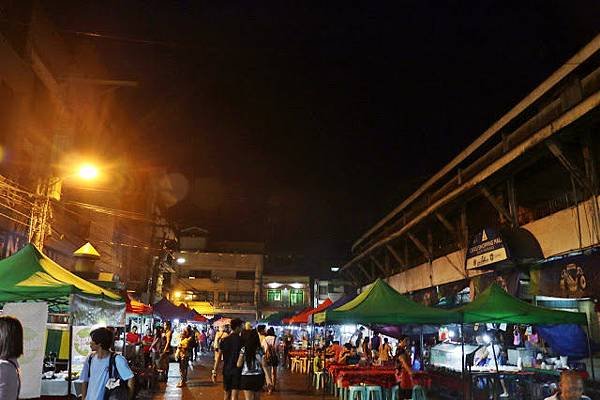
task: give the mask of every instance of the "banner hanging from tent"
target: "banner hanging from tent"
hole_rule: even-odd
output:
[[[23,327],[23,354],[18,360],[21,372],[21,381],[26,383],[21,386],[21,390],[19,398],[24,399],[35,398],[39,398],[41,394],[41,381],[43,364],[46,344],[46,325],[48,317],[48,306],[46,302],[30,302],[26,303],[6,303],[3,310],[3,315],[8,315],[17,318],[21,323]]]
[[[125,326],[126,310],[126,305],[124,301],[111,300],[105,297],[88,296],[79,294],[75,294],[72,299],[72,309],[74,324],[80,326],[87,325],[91,326],[97,324],[115,327]]]
[[[81,371],[86,360],[88,356],[91,352],[90,344],[91,340],[90,334],[93,329],[89,326],[73,326],[72,355],[72,370],[79,372]]]

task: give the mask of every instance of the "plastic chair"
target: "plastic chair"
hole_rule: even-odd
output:
[[[383,392],[381,386],[369,385],[365,387],[365,394],[366,400],[384,400],[383,396]]]
[[[399,387],[397,384],[390,389],[390,395],[389,400],[396,400],[398,399]]]
[[[301,372],[302,370],[302,362],[299,358],[295,357],[291,359],[293,360],[292,361],[291,372]]]
[[[347,400],[356,400],[356,395],[360,393],[360,399],[363,400],[367,400],[367,392],[364,386],[350,386],[348,389],[348,395]]]
[[[315,371],[313,375],[313,383],[315,387],[317,390],[321,388],[325,390],[325,380],[324,371]]]
[[[346,400],[348,397],[348,388],[346,388],[342,386],[338,386],[339,390],[338,394],[340,398],[340,400]]]

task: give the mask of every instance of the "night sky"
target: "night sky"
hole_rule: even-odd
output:
[[[344,261],[348,257],[351,243],[422,183],[599,32],[600,8],[597,1],[401,1],[397,2],[297,1],[78,1],[49,0],[42,3],[67,39],[94,44],[114,78],[140,81],[139,89],[124,91],[120,100],[134,122],[134,133],[145,138],[145,147],[139,150],[148,161],[184,175],[190,184],[189,194],[170,213],[182,226],[198,225],[209,229],[214,240],[266,240],[270,251],[305,255],[304,264],[314,266]],[[106,37],[88,38],[73,31],[102,33]]]

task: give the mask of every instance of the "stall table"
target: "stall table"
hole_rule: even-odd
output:
[[[68,387],[67,382],[63,379],[42,379],[41,390],[41,399],[50,399],[67,398],[68,393]],[[81,396],[82,390],[82,381],[78,380],[71,382],[71,391],[72,395]]]

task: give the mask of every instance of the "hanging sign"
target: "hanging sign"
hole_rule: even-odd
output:
[[[21,372],[21,382],[26,382],[21,387],[19,398],[23,399],[34,398],[39,398],[41,395],[41,381],[43,364],[46,345],[46,326],[48,315],[48,306],[46,302],[29,302],[27,303],[6,303],[3,309],[3,314],[17,318],[21,323],[23,327],[23,354],[18,360]]]
[[[466,269],[474,269],[486,266],[502,261],[507,260],[509,255],[504,241],[498,232],[489,228],[485,228],[474,236],[467,251],[466,264]]]

